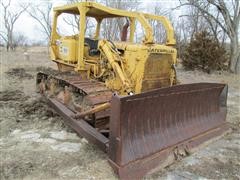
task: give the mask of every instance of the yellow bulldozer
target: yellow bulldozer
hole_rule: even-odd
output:
[[[63,117],[64,121],[82,137],[95,144],[108,154],[110,164],[121,179],[133,179],[142,177],[157,167],[167,165],[173,161],[191,152],[201,144],[210,139],[222,135],[228,128],[226,121],[226,115],[227,85],[215,83],[205,83],[181,84],[177,83],[175,66],[177,53],[175,46],[175,42],[173,27],[166,17],[144,13],[121,10],[108,7],[92,2],[82,2],[54,8],[53,23],[50,44],[50,52],[51,60],[57,63],[58,70],[43,70],[37,74],[37,86],[39,90],[47,99],[50,105]],[[125,18],[126,22],[120,33],[120,41],[114,41],[100,37],[101,30],[101,23],[108,18]],[[58,33],[59,16],[66,13],[79,16],[79,33],[71,36],[64,36]],[[166,32],[166,42],[162,44],[155,43],[153,29],[149,21],[156,21],[162,24]],[[94,18],[96,22],[95,33],[86,38],[86,23],[88,17]],[[136,23],[140,23],[144,31],[144,35],[141,43],[136,43],[133,38],[137,30]]]

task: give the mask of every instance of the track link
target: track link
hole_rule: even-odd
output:
[[[37,86],[44,81],[46,88],[46,93],[48,98],[49,96],[48,92],[50,91],[50,84],[54,82],[55,89],[55,93],[50,97],[57,99],[57,94],[62,91],[63,91],[66,86],[70,90],[74,100],[74,103],[76,103],[83,109],[88,109],[88,110],[104,103],[110,102],[112,95],[112,91],[107,88],[104,83],[95,80],[91,80],[83,79],[78,73],[60,72],[51,70],[51,72],[47,72],[43,71],[38,72],[36,82]],[[110,110],[109,108],[102,111],[94,113],[88,116],[84,117],[84,121],[85,120],[95,128],[103,132],[108,132],[109,126],[109,122]],[[76,114],[80,112],[78,109],[72,107],[65,104],[66,106]]]

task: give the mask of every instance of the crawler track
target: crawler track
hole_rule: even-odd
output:
[[[50,91],[49,90],[50,83],[53,79],[55,85],[58,92],[62,90],[67,86],[71,90],[71,94],[75,100],[75,102],[83,108],[90,109],[107,102],[110,102],[112,96],[112,92],[101,82],[94,80],[87,80],[82,78],[79,74],[75,73],[70,73],[50,72],[46,72],[40,71],[37,75],[37,85],[41,83],[42,80],[44,80],[46,84],[46,92]],[[100,132],[104,134],[104,135],[108,137],[109,127],[109,123],[110,109],[108,109],[92,114],[83,118],[86,121]],[[71,107],[67,107],[75,114],[79,113],[79,111]],[[50,98],[57,100],[57,93]]]

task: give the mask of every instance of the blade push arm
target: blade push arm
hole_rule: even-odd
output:
[[[114,48],[113,46],[109,41],[105,40],[100,40],[98,44],[98,47],[100,50],[106,57],[108,61],[113,69],[113,70],[119,77],[125,90],[128,94],[132,94],[133,92],[132,90],[130,81],[127,78],[125,74],[120,66],[116,60],[117,60],[121,61],[120,57],[118,53]]]

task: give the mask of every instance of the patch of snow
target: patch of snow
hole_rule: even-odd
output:
[[[169,180],[173,180],[177,179],[179,180],[194,179],[203,180],[207,180],[207,179],[201,176],[197,175],[196,174],[185,171],[174,171],[167,174],[167,179]]]
[[[200,160],[197,158],[192,156],[188,156],[190,157],[186,157],[183,161],[185,162],[185,165],[190,166],[196,165],[200,163]]]
[[[82,138],[81,141],[83,143],[88,143],[88,141],[84,138]]]
[[[34,142],[44,143],[49,144],[53,144],[57,142],[55,139],[47,138],[38,138],[40,139],[35,139]]]
[[[79,136],[75,133],[69,133],[65,131],[54,131],[50,132],[50,137],[55,139],[62,140],[70,139],[75,140],[79,140]]]
[[[227,104],[228,106],[232,106],[238,104],[236,102],[229,100],[228,99]]]
[[[75,133],[67,133],[67,139],[78,140],[81,138]]]
[[[81,144],[79,143],[75,143],[66,142],[56,145],[51,145],[50,147],[54,150],[56,150],[64,152],[76,152],[80,150]]]
[[[14,135],[18,134],[22,131],[20,129],[16,129],[10,134]]]
[[[229,92],[228,95],[228,97],[232,98],[235,97],[240,97],[240,92]]]
[[[37,133],[28,133],[23,135],[19,138],[23,139],[32,140],[34,141],[40,138],[41,135]]]
[[[62,131],[58,132],[50,132],[50,137],[55,139],[64,140],[66,139],[66,132],[65,131]]]
[[[3,139],[0,139],[0,146],[3,145],[4,145]]]

